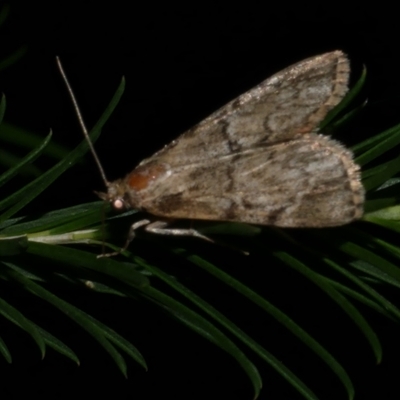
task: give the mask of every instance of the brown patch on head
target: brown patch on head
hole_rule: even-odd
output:
[[[126,177],[126,181],[129,187],[135,191],[139,191],[147,188],[152,182],[156,180],[167,172],[167,168],[165,164],[153,163],[137,167],[135,170]]]

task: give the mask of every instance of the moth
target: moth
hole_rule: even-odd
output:
[[[143,225],[147,231],[160,234],[197,236],[206,238],[193,229],[170,229],[168,224],[175,219],[230,221],[281,227],[319,228],[344,225],[360,218],[363,213],[364,191],[360,178],[360,169],[354,162],[352,153],[337,141],[318,133],[318,126],[328,112],[339,103],[347,92],[350,68],[348,59],[342,51],[334,51],[303,60],[275,74],[221,108],[150,157],[145,159],[124,178],[113,182],[107,180],[97,157],[94,153],[108,191],[98,195],[119,210],[129,208],[140,209],[153,217],[132,224],[128,243],[133,238],[135,230]],[[72,93],[78,118],[80,113]]]

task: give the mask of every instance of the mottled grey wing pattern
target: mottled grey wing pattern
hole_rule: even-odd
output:
[[[321,227],[342,225],[361,217],[363,212],[364,190],[360,181],[359,167],[354,163],[351,152],[330,138],[316,133],[318,126],[329,110],[339,103],[347,90],[349,71],[349,61],[341,51],[335,51],[305,60],[286,68],[226,105],[150,158],[144,160],[124,179],[108,185],[108,193],[103,197],[119,207],[126,204],[164,218],[178,218],[235,221],[286,227]]]
[[[159,182],[146,196],[143,206],[149,213],[172,218],[186,218],[210,220],[238,221],[257,224],[287,227],[314,227],[342,225],[360,217],[362,212],[362,196],[358,173],[351,159],[351,153],[338,143],[324,136],[311,134],[296,140],[246,150],[239,154],[216,158],[203,165],[191,164],[179,167],[163,182]]]
[[[349,63],[345,55],[340,51],[335,51],[301,61],[279,72],[229,103],[192,128],[149,159],[142,161],[141,166],[156,159],[167,162],[171,166],[187,164],[239,152],[246,149],[257,147],[264,144],[290,140],[301,134],[315,131],[330,109],[337,105],[346,93],[349,74]]]

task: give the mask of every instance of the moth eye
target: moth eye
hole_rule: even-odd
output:
[[[119,210],[124,208],[124,203],[121,199],[118,199],[114,200],[112,204],[115,209]]]

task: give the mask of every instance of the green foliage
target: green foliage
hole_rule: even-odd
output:
[[[40,298],[76,322],[78,326],[90,334],[109,354],[123,374],[127,374],[124,354],[146,368],[145,360],[134,346],[111,329],[57,295],[61,285],[80,288],[86,287],[98,293],[151,302],[186,327],[192,330],[222,349],[234,358],[252,382],[255,399],[259,394],[262,384],[260,374],[250,358],[253,352],[273,368],[307,399],[318,399],[313,391],[257,341],[251,337],[232,321],[166,271],[161,261],[159,265],[128,250],[123,252],[124,262],[111,258],[96,258],[87,244],[101,245],[102,202],[97,202],[46,213],[38,217],[21,217],[21,210],[79,160],[87,150],[87,143],[83,142],[53,167],[17,191],[0,200],[0,278],[32,296]],[[373,234],[369,226],[379,225],[399,233],[399,179],[400,161],[396,158],[390,161],[382,161],[382,156],[400,142],[400,124],[353,147],[357,161],[363,168],[363,182],[368,192],[364,220],[341,228],[302,232],[299,236],[295,231],[254,227],[238,224],[206,224],[202,232],[217,239],[222,236],[229,246],[235,248],[245,246],[247,251],[258,256],[261,264],[269,265],[271,258],[306,277],[347,314],[366,338],[378,363],[382,357],[382,349],[377,335],[355,304],[360,303],[394,320],[400,320],[400,310],[377,291],[375,282],[400,287],[400,272],[395,262],[400,256],[399,239],[390,242]],[[178,262],[184,261],[204,270],[212,278],[231,288],[281,324],[325,362],[345,388],[350,399],[354,398],[354,389],[348,374],[339,362],[315,339],[286,314],[261,295],[227,273],[222,265],[216,265],[198,251],[177,246],[179,238],[162,244],[157,238],[143,236],[140,240],[148,240]],[[6,300],[0,298],[0,312],[2,316],[29,334],[44,356],[47,346],[78,363],[78,357],[67,345],[39,326]],[[0,177],[0,187],[17,176],[50,146],[50,135]],[[92,141],[96,140],[123,93],[124,85],[122,81],[109,105],[90,134]],[[337,127],[354,115],[354,109],[339,119],[332,120],[357,94],[365,78],[365,73],[335,113],[329,115],[330,127]],[[0,338],[0,352],[8,363],[13,359],[6,343]],[[45,261],[51,268],[42,269],[30,263],[31,256]],[[108,218],[107,233],[111,232],[122,218]],[[0,102],[0,120],[5,114],[5,98]],[[119,249],[115,244],[106,243],[111,249]],[[161,290],[159,286],[168,287],[169,291]],[[265,252],[266,242],[272,246]],[[338,278],[331,278],[333,270]]]

